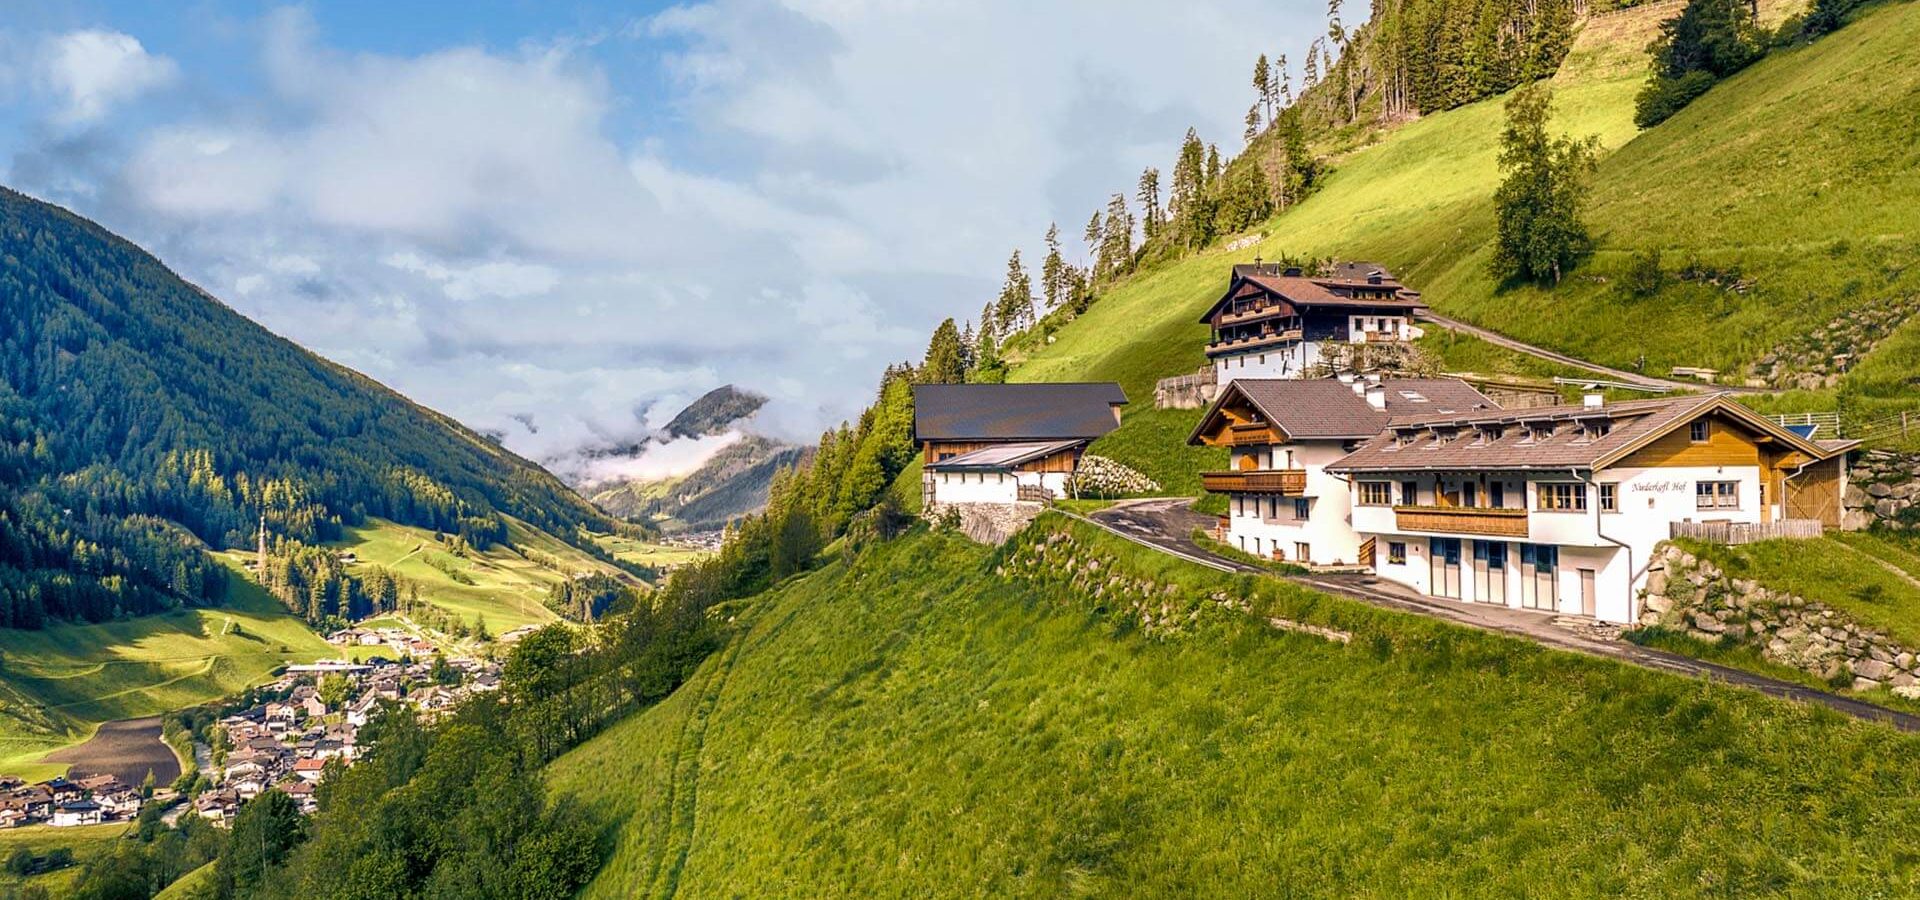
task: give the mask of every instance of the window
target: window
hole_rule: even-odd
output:
[[[1735,481],[1702,481],[1696,483],[1696,508],[1700,510],[1734,510],[1739,508],[1739,483]]]
[[[1527,431],[1522,443],[1530,443],[1548,440],[1553,434],[1554,426],[1550,423],[1541,423],[1527,426]]]
[[[1546,511],[1585,511],[1587,507],[1586,485],[1577,483],[1541,483],[1537,489],[1538,509]]]
[[[1611,483],[1602,483],[1597,486],[1599,507],[1602,512],[1618,512],[1617,484]]]
[[[1311,558],[1310,545],[1306,543],[1295,542],[1295,559],[1301,562],[1310,562]]]
[[[1610,422],[1601,420],[1584,423],[1582,433],[1583,440],[1592,441],[1605,437],[1610,431]]]
[[[1401,489],[1401,502],[1405,505],[1418,505],[1419,499],[1418,482],[1409,480],[1402,482]]]
[[[1387,482],[1359,482],[1361,505],[1370,506],[1391,506],[1391,484]]]
[[[1407,560],[1406,557],[1406,551],[1407,545],[1403,542],[1388,542],[1387,562],[1391,564],[1405,564]]]
[[[1296,520],[1307,520],[1310,516],[1310,501],[1306,498],[1295,498],[1293,501],[1293,518]]]
[[[1489,484],[1489,506],[1493,508],[1505,508],[1505,482],[1496,480]]]
[[[1694,443],[1705,443],[1709,441],[1710,435],[1710,421],[1703,419],[1690,422],[1690,440]]]

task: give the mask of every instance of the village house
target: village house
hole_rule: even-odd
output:
[[[55,804],[51,824],[58,827],[66,827],[99,824],[103,821],[103,809],[98,803],[90,799],[77,799]]]
[[[1327,567],[1371,565],[1371,545],[1354,529],[1348,482],[1325,468],[1381,432],[1395,416],[1478,411],[1498,407],[1465,383],[1449,379],[1241,379],[1228,383],[1189,436],[1189,444],[1228,448],[1229,471],[1204,473],[1203,487],[1228,498],[1224,541],[1244,552],[1263,558]]]
[[[1679,532],[1720,522],[1788,529],[1787,519],[1814,530],[1838,526],[1847,478],[1846,452],[1858,442],[1810,440],[1718,394],[1607,403],[1596,393],[1579,405],[1513,410],[1468,410],[1398,415],[1376,436],[1325,470],[1351,480],[1353,529],[1375,543],[1374,572],[1430,596],[1588,616],[1623,625],[1637,620],[1637,599],[1655,545]]]
[[[1010,504],[1064,497],[1088,443],[1117,429],[1126,395],[1115,383],[1041,383],[1033,384],[933,384],[916,386],[914,437],[921,448],[924,465],[923,496],[927,504]]]
[[[292,773],[297,779],[309,782],[318,782],[322,777],[326,760],[319,758],[309,757],[299,759],[293,764]]]
[[[216,824],[220,824],[230,820],[242,800],[233,790],[207,790],[194,799],[193,806],[198,815]]]
[[[1416,312],[1424,307],[1419,294],[1406,288],[1381,266],[1364,262],[1342,263],[1311,276],[1298,266],[1258,262],[1233,266],[1227,290],[1199,320],[1212,328],[1206,354],[1213,364],[1218,385],[1240,378],[1306,378],[1320,365],[1331,362],[1336,345],[1402,344],[1420,337],[1423,331],[1412,323]]]
[[[300,780],[295,780],[275,785],[274,789],[282,792],[293,798],[302,813],[311,814],[317,811],[317,799],[315,795],[315,785],[312,781]]]

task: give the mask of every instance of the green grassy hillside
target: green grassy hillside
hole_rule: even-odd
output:
[[[69,896],[85,863],[110,854],[115,843],[125,835],[129,828],[124,822],[97,826],[54,828],[50,826],[36,826],[0,831],[0,860],[24,848],[43,858],[60,847],[71,851],[75,864],[66,868],[29,877],[20,877],[0,870],[0,896],[12,897],[15,891],[30,887],[44,890],[49,898]]]
[[[1533,894],[1662,896],[1897,895],[1920,888],[1920,860],[1901,848],[1920,819],[1920,777],[1907,762],[1920,739],[1754,694],[1623,666],[1174,562],[1055,518],[1001,552],[948,536],[918,534],[784,586],[754,602],[734,643],[668,702],[624,722],[554,764],[552,783],[607,823],[613,854],[588,896],[1058,896],[1067,895],[1520,896]],[[1264,615],[1330,625],[1353,634],[1345,644],[1267,627]],[[1047,570],[1030,567],[1031,548],[1057,529],[1072,539],[1052,546]],[[1207,597],[1246,597],[1259,616],[1224,611]],[[1145,589],[1154,626],[1144,632],[1129,601]],[[1067,570],[1079,581],[1027,573]]]
[[[1153,382],[1203,366],[1207,329],[1195,320],[1224,287],[1231,263],[1289,255],[1378,260],[1422,292],[1436,310],[1539,344],[1616,366],[1632,366],[1644,352],[1650,374],[1687,364],[1733,371],[1849,309],[1920,293],[1920,157],[1912,138],[1920,129],[1920,4],[1886,4],[1813,46],[1779,52],[1710,92],[1668,123],[1641,133],[1632,125],[1633,96],[1645,78],[1644,46],[1658,21],[1658,11],[1634,11],[1588,26],[1554,80],[1557,131],[1598,136],[1602,150],[1589,218],[1598,244],[1594,257],[1557,289],[1499,285],[1489,274],[1502,100],[1490,100],[1425,118],[1391,131],[1378,143],[1339,158],[1320,192],[1265,224],[1258,245],[1232,252],[1213,250],[1150,269],[1108,289],[1087,313],[1032,350],[1012,373],[1020,381],[1114,379],[1135,399],[1125,426],[1095,449],[1147,469],[1172,491],[1197,492],[1195,470],[1218,461],[1177,449],[1196,413],[1150,409]],[[1861,362],[1840,390],[1869,414],[1920,405],[1911,376],[1920,359],[1920,321],[1911,320]],[[1741,293],[1674,277],[1653,297],[1633,298],[1618,286],[1632,253],[1652,248],[1675,273],[1691,261],[1750,280]],[[1435,336],[1424,343],[1452,369],[1554,374],[1476,341]],[[1770,407],[1831,410],[1836,394],[1828,391],[1769,400]]]
[[[101,722],[154,715],[216,699],[268,680],[273,669],[288,662],[308,662],[338,654],[299,620],[285,614],[278,603],[236,573],[228,605],[217,609],[190,609],[96,625],[59,625],[36,631],[0,630],[0,772],[38,778],[65,771],[66,766],[37,763],[47,752],[86,741]]]
[[[494,635],[526,624],[543,624],[560,618],[543,604],[550,588],[574,573],[620,574],[618,570],[516,520],[509,522],[511,547],[500,546],[465,557],[456,556],[428,530],[372,518],[363,526],[348,529],[347,537],[332,546],[354,552],[362,564],[381,565],[416,583],[422,599],[470,624],[478,615]],[[541,564],[548,561],[558,563],[563,571]]]

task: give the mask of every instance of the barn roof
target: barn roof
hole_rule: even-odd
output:
[[[915,438],[920,441],[1031,441],[1092,440],[1111,432],[1118,424],[1115,408],[1128,402],[1124,391],[1114,382],[1093,383],[957,384],[932,384],[915,386]]]

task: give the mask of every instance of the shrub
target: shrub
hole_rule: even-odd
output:
[[[1665,284],[1666,274],[1663,268],[1661,251],[1657,248],[1634,253],[1631,258],[1622,284],[1628,292],[1634,296],[1644,298],[1657,293]]]
[[[1635,124],[1642,128],[1650,128],[1666,120],[1711,88],[1718,78],[1709,71],[1694,70],[1675,78],[1662,77],[1651,79],[1642,89],[1636,99]]]

